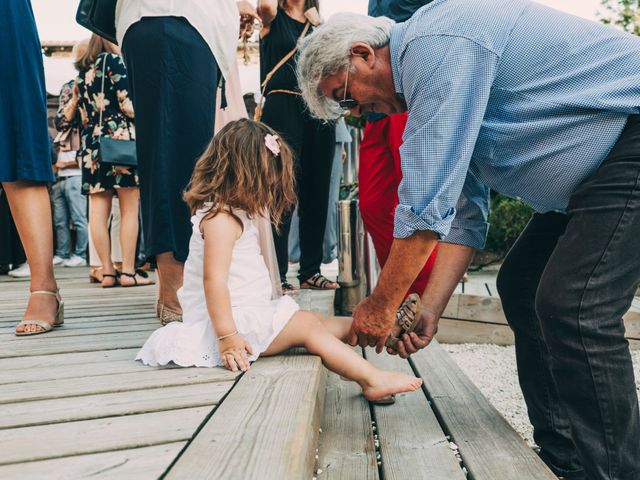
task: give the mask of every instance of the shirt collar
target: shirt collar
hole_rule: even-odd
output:
[[[395,92],[400,95],[403,96],[402,86],[400,72],[400,56],[401,44],[404,32],[405,23],[400,23],[393,26],[391,30],[389,43],[391,64],[393,81]]]

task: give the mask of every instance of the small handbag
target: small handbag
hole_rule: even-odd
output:
[[[115,14],[117,0],[80,0],[76,15],[76,22],[82,26],[117,45],[116,35]]]
[[[58,133],[54,140],[54,144],[60,152],[76,151],[80,150],[80,135],[78,127],[73,127],[66,130],[62,131]]]
[[[102,134],[99,138],[99,149],[100,161],[105,164],[129,167],[137,167],[137,163],[136,144],[135,140],[122,140],[109,137],[103,137]],[[106,65],[107,55],[104,56],[103,67],[103,71],[101,87],[102,98],[104,99],[104,86],[106,74]],[[101,110],[99,117],[100,132],[102,132],[103,120],[103,110]]]

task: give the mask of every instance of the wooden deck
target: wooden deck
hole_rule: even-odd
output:
[[[469,273],[469,281],[458,286],[439,323],[438,338],[442,343],[484,343],[502,345],[514,345],[514,335],[507,323],[497,291],[496,282],[496,272]],[[629,311],[624,316],[626,335],[631,349],[640,349],[640,296],[636,296]]]
[[[66,309],[65,325],[51,333],[27,338],[14,337],[13,328],[24,307],[29,283],[0,277],[0,453],[0,479],[279,479],[438,479],[447,480],[464,479],[467,471],[474,480],[517,479],[543,480],[555,478],[436,343],[408,361],[383,355],[366,354],[378,366],[420,374],[425,381],[424,391],[398,396],[396,405],[380,407],[365,402],[356,385],[327,373],[317,357],[298,351],[257,361],[245,375],[237,375],[220,368],[147,368],[132,360],[137,350],[158,324],[154,314],[154,287],[104,289],[88,283],[84,269],[57,269]],[[301,305],[327,313],[331,310],[331,294],[316,292],[301,299]]]

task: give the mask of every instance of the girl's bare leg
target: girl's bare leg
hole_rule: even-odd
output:
[[[57,291],[57,285],[54,275],[52,262],[53,252],[53,239],[51,213],[49,195],[45,185],[41,183],[22,181],[4,182],[2,186],[6,193],[11,211],[22,243],[24,247],[28,263],[31,271],[30,290],[34,291],[38,290]],[[57,306],[55,297],[45,295],[30,296],[24,316],[24,320],[35,319],[44,320],[53,324]],[[39,325],[19,326],[17,332],[43,330]]]
[[[396,372],[390,372],[377,369],[349,346],[341,341],[336,335],[342,333],[344,338],[350,327],[348,320],[335,318],[322,320],[319,316],[313,313],[304,311],[298,311],[263,354],[265,356],[278,354],[291,347],[304,346],[309,352],[320,356],[325,366],[330,370],[359,384],[363,390],[364,396],[370,400],[375,400],[391,394],[413,391],[420,387],[422,379]]]

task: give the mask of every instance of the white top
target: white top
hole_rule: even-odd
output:
[[[235,0],[118,0],[116,8],[116,28],[118,44],[122,45],[125,34],[130,26],[144,17],[168,16],[183,17],[197,30],[209,46],[225,79],[227,79],[232,64],[236,62],[236,53],[239,30],[239,13]]]

